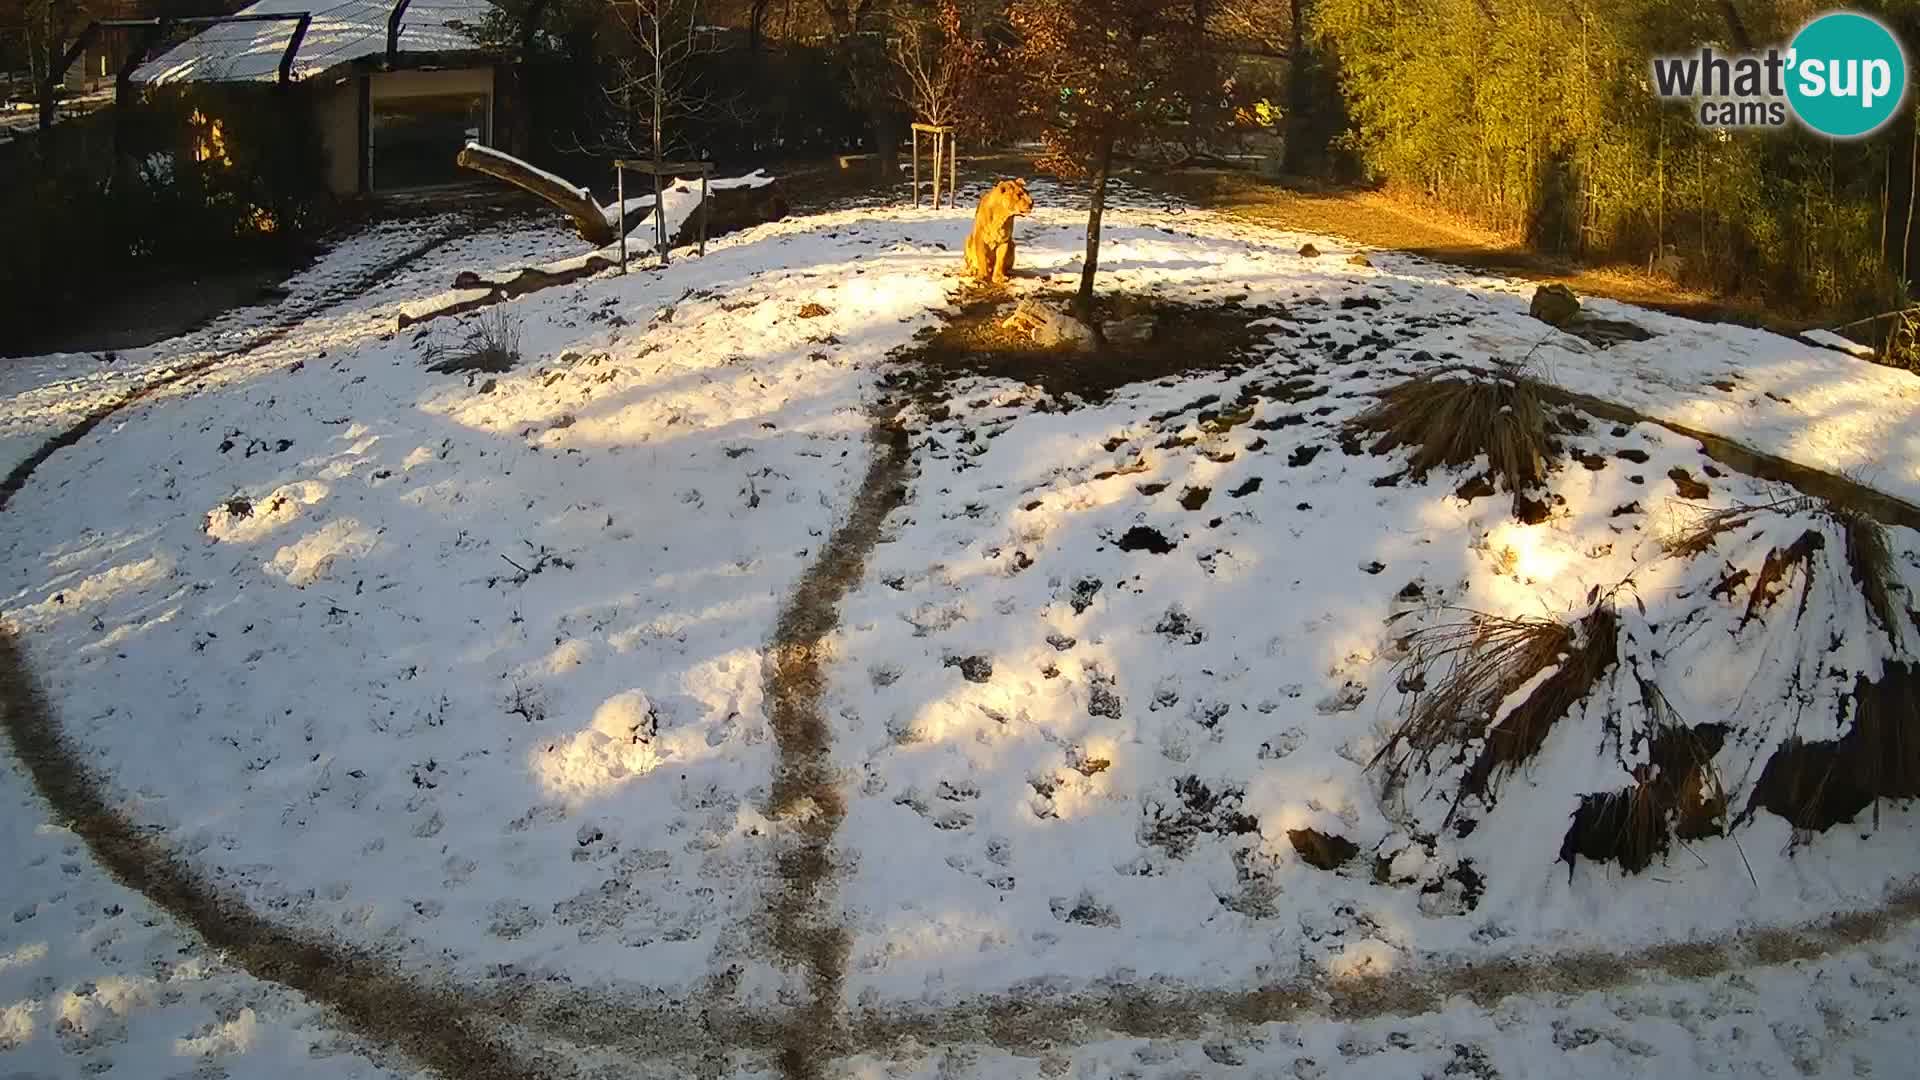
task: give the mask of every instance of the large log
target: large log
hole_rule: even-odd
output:
[[[731,181],[721,180],[710,187],[707,196],[707,217],[705,234],[708,239],[784,218],[789,211],[784,184],[779,181],[759,186],[734,186]],[[700,235],[701,211],[696,205],[669,242],[674,247],[689,246],[696,242]]]
[[[571,218],[580,236],[597,247],[613,243],[617,238],[617,233],[604,212],[586,189],[577,187],[511,156],[478,144],[468,144],[457,154],[457,164],[508,182],[551,203]]]

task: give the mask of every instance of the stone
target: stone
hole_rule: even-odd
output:
[[[1530,316],[1556,327],[1564,327],[1580,313],[1581,307],[1579,299],[1568,286],[1557,283],[1550,283],[1539,286],[1532,299],[1529,311]]]

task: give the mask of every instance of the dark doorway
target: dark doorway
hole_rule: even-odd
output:
[[[454,160],[467,141],[490,142],[488,97],[482,93],[398,98],[372,102],[369,138],[370,184],[375,192],[458,183],[465,179]]]

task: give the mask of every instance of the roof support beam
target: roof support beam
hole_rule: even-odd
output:
[[[399,50],[398,42],[404,16],[411,0],[395,0],[388,19],[386,54],[387,65],[391,67],[395,64]]]

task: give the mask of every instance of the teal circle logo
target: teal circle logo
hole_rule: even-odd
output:
[[[1788,62],[1787,97],[1797,117],[1813,131],[1837,138],[1853,138],[1873,133],[1890,120],[1904,99],[1907,83],[1907,66],[1902,46],[1886,27],[1871,17],[1851,12],[1837,12],[1819,16],[1805,25],[1791,42]]]

